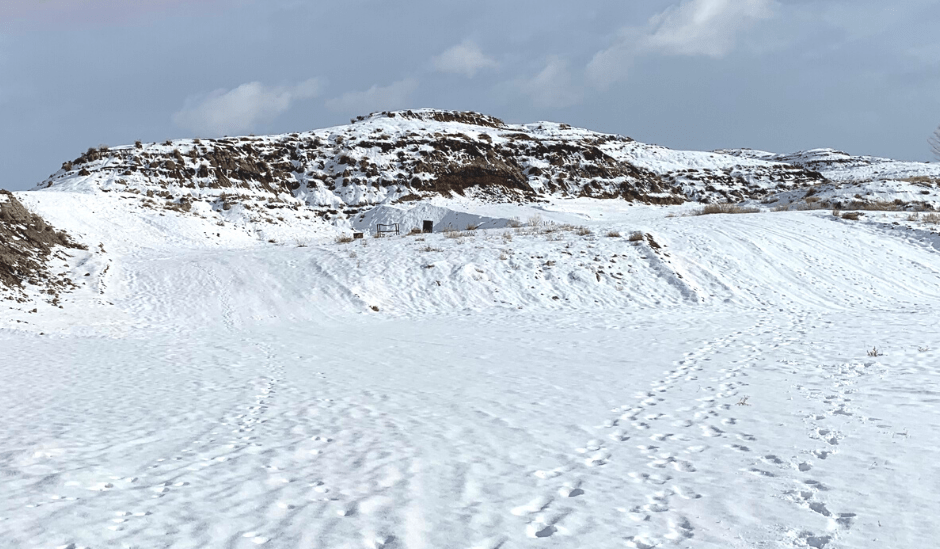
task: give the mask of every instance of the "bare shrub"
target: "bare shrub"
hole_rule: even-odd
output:
[[[613,238],[617,238],[621,237],[621,235],[618,231],[614,230],[611,230],[607,232],[606,236],[609,237]]]
[[[841,215],[842,220],[843,219],[850,220],[858,220],[860,215],[859,212],[846,212]]]
[[[526,224],[530,227],[538,227],[543,224],[543,220],[540,214],[535,214],[527,219]]]
[[[929,213],[924,215],[921,219],[923,222],[931,224],[940,224],[940,214],[936,213]]]
[[[582,226],[580,226],[575,229],[575,234],[579,235],[580,236],[588,236],[593,234],[593,233],[589,228]]]
[[[793,209],[799,211],[816,210],[827,209],[831,206],[829,200],[823,201],[817,195],[809,198],[803,203],[797,203],[793,205]]]
[[[644,237],[643,233],[640,231],[634,231],[629,235],[628,240],[632,242],[638,242],[643,241]]]
[[[502,236],[503,240],[510,242],[513,240],[512,234],[509,232],[505,232]]]
[[[474,231],[478,229],[480,225],[471,223],[466,226],[465,231]]]
[[[343,233],[337,236],[335,240],[336,244],[344,244],[353,242],[354,239],[352,235]]]
[[[917,184],[925,184],[929,185],[934,184],[940,184],[940,177],[920,176],[915,176],[913,177],[903,178],[899,180],[902,181]]]
[[[514,218],[509,219],[507,223],[507,226],[511,228],[518,228],[523,226],[522,222],[516,217],[512,217]]]
[[[841,208],[849,210],[878,211],[896,211],[903,210],[906,205],[903,201],[899,200],[892,201],[880,200],[874,200],[869,201],[861,200],[855,200],[841,204]]]
[[[883,353],[875,347],[871,348],[873,349],[867,351],[867,355],[870,357],[878,357],[883,356]]]
[[[760,212],[759,208],[747,206],[743,206],[736,204],[709,204],[696,212],[693,212],[693,215],[726,214],[735,214],[756,213]]]

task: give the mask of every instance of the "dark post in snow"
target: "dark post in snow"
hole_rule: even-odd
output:
[[[423,223],[423,232],[426,233],[432,233],[433,231],[433,221],[431,220],[424,220]]]

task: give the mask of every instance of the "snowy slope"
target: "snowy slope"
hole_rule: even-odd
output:
[[[940,307],[940,237],[935,226],[895,212],[875,212],[851,222],[822,211],[671,217],[690,207],[629,206],[626,202],[580,198],[522,205],[463,199],[376,209],[361,222],[456,217],[496,228],[336,243],[329,227],[300,246],[286,238],[273,244],[233,223],[205,235],[214,222],[181,212],[138,212],[114,195],[31,192],[16,195],[42,217],[98,247],[70,263],[73,278],[89,282],[62,299],[63,310],[42,301],[28,308],[11,302],[0,315],[0,471],[0,534],[6,547],[317,547],[454,548],[595,547],[790,548],[931,547],[940,537],[935,467],[940,439],[936,410],[939,336],[934,312]]]
[[[824,176],[829,182],[815,186],[809,195],[796,190],[784,190],[764,199],[763,203],[792,204],[798,207],[807,207],[807,203],[802,200],[805,196],[815,196],[814,201],[825,202],[825,207],[869,209],[873,203],[880,210],[884,203],[895,203],[896,209],[916,211],[940,211],[940,163],[908,162],[869,156],[855,156],[831,149],[816,149],[788,154],[779,154],[747,149],[716,151],[734,157],[785,163],[815,171]]]

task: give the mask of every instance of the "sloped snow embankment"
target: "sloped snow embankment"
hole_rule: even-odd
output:
[[[0,335],[0,469],[0,534],[9,548],[126,546],[201,547],[558,547],[825,548],[924,547],[939,538],[935,489],[940,426],[936,420],[938,335],[934,311],[940,308],[940,234],[890,211],[868,221],[849,222],[818,211],[664,218],[664,210],[585,200],[563,201],[530,207],[453,203],[439,207],[497,221],[518,217],[525,226],[456,233],[376,238],[340,245],[324,236],[305,245],[267,242],[236,227],[219,227],[218,236],[202,235],[214,223],[159,215],[123,222],[115,205],[68,208],[41,198],[36,210],[61,227],[105,244],[106,286],[75,291],[61,309],[5,310]],[[392,211],[421,218],[442,210]]]

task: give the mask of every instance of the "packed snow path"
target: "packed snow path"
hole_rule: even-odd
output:
[[[809,213],[691,218],[613,218],[609,228],[647,231],[661,248],[605,237],[518,235],[510,242],[480,236],[374,241],[365,246],[167,252],[142,250],[114,257],[106,288],[81,302],[96,316],[77,330],[47,310],[46,333],[8,329],[1,332],[0,537],[8,547],[264,547],[479,548],[570,547],[926,547],[939,540],[938,415],[940,272],[937,236],[884,224],[852,224]],[[620,289],[606,275],[623,272]],[[867,356],[873,345],[884,355]]]

